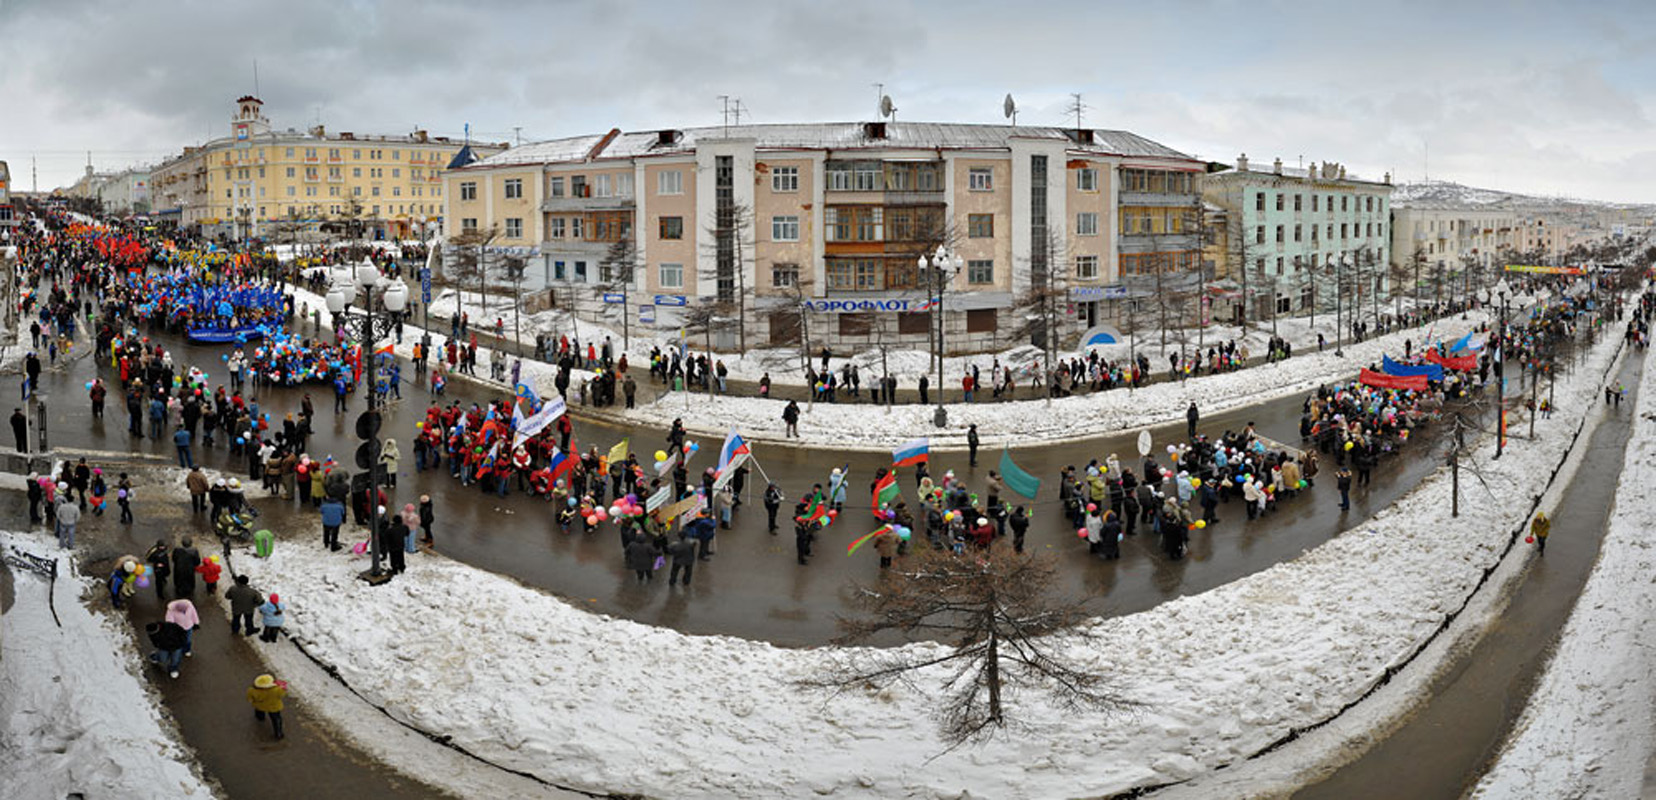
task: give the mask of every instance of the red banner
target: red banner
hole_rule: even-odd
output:
[[[1446,358],[1441,355],[1435,350],[1428,350],[1423,358],[1430,363],[1437,364],[1448,369],[1463,371],[1469,371],[1478,369],[1478,358],[1474,355]]]
[[[1424,376],[1392,376],[1362,368],[1360,375],[1360,382],[1366,385],[1383,388],[1406,390],[1423,391],[1427,389],[1428,379]]]

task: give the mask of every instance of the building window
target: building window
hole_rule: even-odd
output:
[[[1275,241],[1280,244],[1285,241],[1285,225],[1277,225],[1275,228]]]
[[[882,189],[881,169],[878,163],[859,163],[854,167],[853,176],[854,191],[876,191]]]
[[[1320,204],[1320,196],[1315,194],[1311,194],[1312,206],[1312,212],[1318,212]]]
[[[800,226],[799,217],[795,215],[772,216],[772,241],[779,242],[798,242],[800,235]]]
[[[565,238],[565,219],[561,217],[552,217],[549,222],[549,239],[560,240]]]
[[[683,218],[679,216],[661,216],[659,220],[659,238],[665,240],[681,240],[683,236]]]
[[[1266,210],[1266,201],[1264,192],[1258,192],[1256,195],[1256,211],[1262,212]]]
[[[1303,224],[1296,224],[1294,227],[1293,241],[1298,242],[1302,242]]]
[[[522,179],[518,178],[513,178],[504,180],[504,193],[505,199],[521,199],[523,195]],[[397,171],[393,170],[394,174]]]
[[[565,194],[565,182],[563,177],[553,177],[549,179],[549,196],[554,197],[563,197]]]
[[[1096,168],[1083,168],[1076,171],[1076,186],[1078,191],[1087,192],[1093,192],[1097,191],[1097,186],[1098,172]]]
[[[381,187],[377,186],[373,186],[371,189],[371,195],[376,197],[380,196],[381,192]]]
[[[1098,234],[1098,214],[1094,212],[1082,212],[1077,215],[1076,235],[1085,236],[1094,236]]]
[[[296,187],[290,186],[286,186],[286,192],[287,196],[292,197],[296,195]]]
[[[460,189],[461,195],[460,199],[463,201],[475,200],[477,187],[476,182],[461,182]]]
[[[1341,196],[1341,212],[1347,212],[1349,208],[1349,196]]]
[[[994,214],[969,214],[968,219],[968,238],[992,238],[994,234]]]
[[[865,336],[871,334],[874,328],[875,316],[871,313],[846,313],[838,316],[838,335],[843,336]]]
[[[293,158],[295,155],[295,149],[291,147],[285,148],[285,156],[288,158]]]
[[[658,267],[658,287],[665,289],[682,289],[684,285],[684,272],[682,263],[661,263]]]
[[[679,170],[665,170],[658,173],[658,195],[679,195],[683,193],[683,173]]]
[[[504,222],[504,237],[512,239],[518,239],[522,237],[523,231],[522,218],[507,218]]]
[[[968,260],[967,265],[967,280],[969,284],[977,285],[992,284],[994,280],[993,260]]]
[[[998,316],[995,309],[974,309],[966,311],[966,329],[968,333],[991,333],[996,331],[998,326]]]
[[[799,184],[799,169],[795,166],[781,166],[772,168],[772,192],[797,192]]]
[[[970,191],[993,191],[993,169],[985,167],[979,168],[969,168],[969,180],[968,187]]]
[[[771,270],[772,286],[780,288],[790,288],[798,285],[799,268],[797,264],[774,264]]]
[[[1276,258],[1276,275],[1280,276],[1284,275],[1285,258],[1280,256]]]
[[[1302,195],[1298,193],[1294,194],[1293,209],[1296,213],[1302,211]]]
[[[579,240],[584,238],[584,219],[580,217],[569,218],[570,238]]]
[[[1077,256],[1075,260],[1078,279],[1088,280],[1098,278],[1099,257],[1095,255],[1087,255],[1083,256]]]
[[[1266,241],[1266,230],[1264,226],[1256,226],[1255,244],[1264,244]]]
[[[1280,212],[1284,210],[1284,193],[1278,192],[1275,196],[1275,210]]]
[[[291,179],[296,177],[296,171],[295,167],[286,167],[286,177]]]
[[[880,289],[878,262],[872,259],[830,259],[827,264],[828,288],[832,290],[856,290],[860,291]]]
[[[461,222],[462,231],[471,231],[476,230],[478,226],[478,222],[476,218],[463,218]]]

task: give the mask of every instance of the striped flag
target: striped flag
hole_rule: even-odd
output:
[[[882,525],[881,527],[852,541],[847,547],[846,554],[851,555],[865,543],[875,537],[891,530],[891,526],[887,525]]]
[[[572,458],[562,451],[554,447],[547,465],[555,481],[574,467],[577,459]]]
[[[921,438],[909,442],[900,446],[893,451],[893,467],[904,467],[929,461],[929,438]]]
[[[888,472],[876,482],[871,499],[871,510],[878,513],[883,506],[897,499],[901,494],[896,482],[895,472]]]

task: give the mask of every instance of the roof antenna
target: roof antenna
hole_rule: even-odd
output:
[[[1003,116],[1011,121],[1011,126],[1016,127],[1017,106],[1011,94],[1009,92],[1005,97],[1003,103]]]
[[[259,97],[260,92],[259,87],[259,81],[257,60],[256,57],[253,61],[253,77],[255,86],[254,93],[255,98]]]
[[[721,124],[725,134],[728,135],[729,120],[730,114],[730,96],[726,95],[720,95],[719,98],[722,102],[722,122]]]
[[[1071,93],[1072,101],[1066,110],[1075,116],[1075,127],[1078,131],[1082,128],[1083,116],[1084,111],[1087,107],[1083,102],[1081,93]]]

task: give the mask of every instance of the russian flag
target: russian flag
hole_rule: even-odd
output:
[[[903,467],[928,462],[929,458],[929,438],[920,438],[902,445],[893,451],[893,461],[894,467]]]
[[[570,458],[562,451],[554,447],[547,465],[554,481],[573,468],[575,460]]]
[[[751,455],[750,447],[732,427],[724,441],[720,451],[716,468],[716,474],[722,474],[735,458],[742,455]]]

